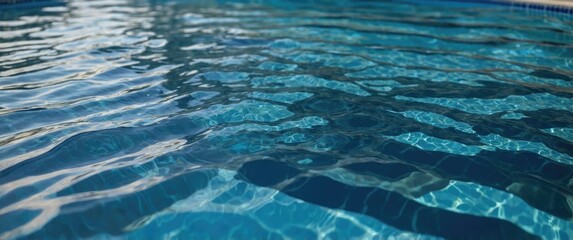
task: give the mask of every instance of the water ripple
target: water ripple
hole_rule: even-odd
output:
[[[236,238],[415,239],[468,238],[570,239],[573,235],[573,61],[571,16],[537,15],[512,8],[423,5],[415,1],[258,2],[254,1],[81,1],[71,0],[37,8],[3,9],[0,13],[0,239],[155,238]]]

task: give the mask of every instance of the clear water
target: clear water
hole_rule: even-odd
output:
[[[448,7],[395,1],[262,2],[174,1],[133,0],[117,1],[72,1],[42,8],[0,9],[0,239],[155,238],[210,239],[569,239],[573,238],[573,24],[570,17],[508,9],[462,5]]]

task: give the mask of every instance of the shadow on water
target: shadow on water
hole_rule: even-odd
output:
[[[244,164],[239,171],[244,179],[260,186],[273,187],[284,193],[302,200],[330,208],[347,210],[368,215],[400,229],[439,236],[451,239],[481,239],[504,238],[535,239],[539,238],[528,233],[516,226],[508,222],[495,219],[455,213],[437,208],[428,207],[406,198],[399,194],[376,188],[359,187],[346,185],[323,176],[310,176],[303,171],[290,167],[288,163],[268,160],[258,160]]]

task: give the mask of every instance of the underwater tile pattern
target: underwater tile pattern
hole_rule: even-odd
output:
[[[536,14],[502,6],[423,4],[429,1],[230,1],[72,0],[23,9],[0,10],[0,239],[469,239],[573,239],[573,22],[570,15]]]

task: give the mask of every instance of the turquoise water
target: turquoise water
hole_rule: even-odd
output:
[[[498,7],[424,5],[417,1],[231,1],[72,0],[38,8],[0,8],[0,239],[159,239],[569,239],[573,238],[573,25],[570,16]]]

